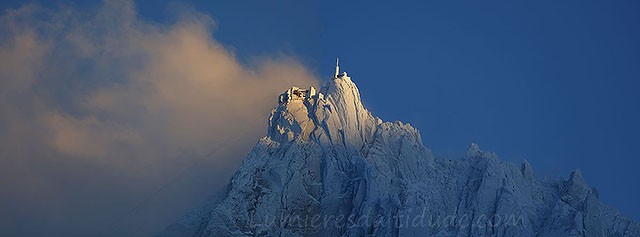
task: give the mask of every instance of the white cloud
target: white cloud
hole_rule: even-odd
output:
[[[99,9],[87,11],[64,7],[54,10],[31,5],[4,12],[1,19],[0,56],[0,174],[1,203],[16,207],[0,210],[0,215],[14,217],[0,225],[1,233],[42,233],[24,229],[24,221],[43,222],[43,230],[67,232],[65,219],[82,215],[98,215],[79,219],[88,225],[71,231],[77,233],[89,233],[107,222],[160,185],[168,182],[167,174],[173,174],[197,157],[205,156],[218,144],[227,144],[229,152],[208,164],[225,171],[213,176],[224,184],[231,168],[244,158],[242,153],[265,131],[266,115],[275,104],[277,94],[292,85],[305,86],[316,84],[314,76],[294,58],[283,56],[258,59],[250,66],[240,64],[234,55],[212,37],[213,21],[207,16],[194,11],[183,11],[177,21],[168,25],[146,22],[139,19],[131,1],[106,1]],[[52,202],[56,205],[43,205]]]

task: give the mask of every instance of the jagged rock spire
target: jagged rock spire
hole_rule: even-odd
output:
[[[268,137],[279,142],[294,140],[299,137],[303,140],[314,140],[323,145],[330,146],[334,145],[347,147],[353,150],[359,150],[371,140],[376,127],[381,121],[371,115],[362,103],[358,89],[351,79],[343,73],[338,75],[339,69],[337,58],[336,63],[336,76],[332,81],[328,82],[316,93],[314,89],[307,90],[295,87],[291,88],[280,96],[280,102],[278,107],[272,111],[269,121]]]

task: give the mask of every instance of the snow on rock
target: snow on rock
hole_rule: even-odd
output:
[[[535,179],[531,165],[526,161],[519,167],[499,160],[494,153],[482,151],[477,144],[471,144],[463,159],[455,160],[436,159],[423,144],[419,132],[409,124],[384,122],[373,116],[362,104],[358,89],[346,73],[337,76],[318,91],[314,88],[304,89],[293,87],[280,95],[277,106],[271,113],[266,137],[260,139],[231,180],[226,195],[196,209],[166,229],[160,236],[488,236],[640,236],[640,224],[599,201],[597,191],[586,184],[579,169],[572,173],[569,179]]]

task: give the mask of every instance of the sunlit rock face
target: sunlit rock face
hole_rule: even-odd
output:
[[[293,87],[279,96],[278,105],[270,114],[267,136],[260,139],[231,180],[226,193],[197,208],[162,232],[160,236],[535,236],[640,236],[640,224],[622,215],[612,208],[600,203],[597,192],[585,183],[579,171],[573,172],[568,180],[547,178],[542,180],[535,179],[531,165],[526,161],[519,166],[500,161],[495,154],[483,151],[475,144],[471,145],[463,158],[455,160],[436,159],[423,144],[419,132],[409,124],[385,122],[375,117],[362,105],[358,89],[349,76],[336,73],[336,77],[317,92],[315,88],[304,89]]]
[[[369,111],[365,109],[361,102],[358,89],[348,76],[342,76],[325,85],[319,93],[315,93],[315,88],[301,89],[294,87],[279,96],[279,105],[272,111],[269,121],[269,129],[267,137],[274,141],[281,142],[289,142],[298,139],[317,143],[327,149],[337,149],[358,152],[368,143],[372,141],[374,131],[381,120],[373,117]]]

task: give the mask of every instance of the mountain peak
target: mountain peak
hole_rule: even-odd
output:
[[[482,151],[479,146],[479,145],[475,143],[471,143],[468,148],[466,152],[466,157],[469,158],[478,157],[482,156]]]
[[[364,144],[371,139],[375,127],[379,122],[362,104],[358,88],[348,75],[343,72],[336,76],[318,91],[313,87],[306,89],[293,87],[282,93],[279,97],[279,104],[273,110],[269,119],[268,137],[276,141],[291,141],[297,139],[317,141],[321,144],[326,146],[335,145],[349,147],[356,150],[361,149]]]
[[[460,236],[569,236],[578,234],[582,236],[640,236],[640,224],[600,202],[596,191],[588,186],[579,171],[574,172],[568,180],[536,180],[530,165],[526,160],[521,167],[499,160],[495,153],[481,150],[477,144],[471,144],[465,156],[461,160],[436,159],[422,143],[419,132],[409,124],[385,122],[375,117],[362,105],[358,89],[347,73],[340,73],[336,64],[336,75],[320,89],[292,87],[279,96],[279,104],[271,111],[267,136],[256,144],[230,182],[225,198],[202,210],[195,210],[193,214],[168,228],[164,236],[427,236],[435,235]]]

